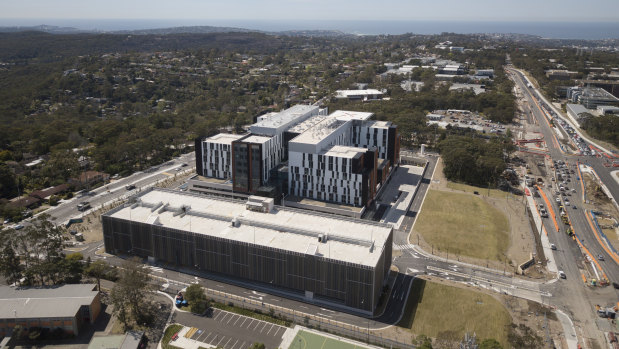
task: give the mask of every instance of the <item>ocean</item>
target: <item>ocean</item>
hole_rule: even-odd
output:
[[[619,38],[619,22],[540,22],[446,21],[424,20],[396,20],[392,21],[378,20],[245,20],[209,20],[189,19],[185,20],[121,19],[91,19],[87,20],[71,19],[0,19],[0,26],[29,26],[45,24],[66,27],[72,27],[85,30],[96,30],[103,31],[149,29],[182,26],[198,26],[196,25],[234,27],[265,31],[306,30],[339,30],[347,33],[365,35],[389,34],[394,35],[409,33],[422,34],[438,34],[444,32],[450,32],[466,34],[473,33],[512,33],[536,35],[547,38],[564,39],[600,39]]]

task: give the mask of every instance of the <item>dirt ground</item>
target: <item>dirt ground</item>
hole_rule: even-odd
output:
[[[483,293],[491,296],[504,305],[511,317],[514,325],[524,324],[530,328],[539,336],[545,339],[546,335],[545,329],[547,322],[550,337],[560,343],[563,337],[563,330],[561,325],[556,316],[551,309],[537,303],[511,296],[505,295],[479,288],[473,286],[436,277],[423,275],[425,276],[418,276],[422,279],[451,286]],[[384,336],[386,338],[393,338],[403,342],[412,342],[416,336],[409,331],[409,329],[396,326],[391,326],[387,328],[376,332],[376,334]],[[459,348],[453,344],[434,341],[433,348]],[[567,347],[565,343],[563,347]]]
[[[124,200],[119,200],[103,207],[92,211],[83,217],[84,222],[71,225],[71,227],[67,230],[75,230],[78,232],[83,234],[84,238],[83,244],[95,242],[104,240],[103,239],[102,227],[100,218],[101,214],[105,213],[114,208],[124,203]],[[188,178],[194,174],[192,173],[181,176],[171,177],[156,185],[157,187],[168,188],[176,187],[186,180]],[[80,243],[78,243],[75,248],[79,247]]]
[[[488,196],[486,190],[480,188],[478,197],[482,199],[505,214],[508,219],[510,227],[510,243],[507,252],[509,260],[502,262],[483,260],[469,257],[457,256],[448,256],[457,260],[482,266],[494,268],[499,270],[505,269],[509,272],[514,272],[517,265],[523,262],[529,258],[531,252],[535,252],[535,241],[533,235],[534,233],[531,227],[525,210],[524,197],[520,197],[511,195],[507,195],[505,199]],[[441,159],[439,159],[432,183],[430,188],[437,190],[462,193],[462,191],[449,188],[447,186],[448,181],[443,174],[443,164]],[[413,230],[410,239],[411,243],[419,243],[425,251],[431,252],[432,248],[423,240],[423,236],[417,232]],[[440,255],[442,257],[447,257],[447,253],[434,250],[434,254]]]
[[[605,195],[601,189],[598,189],[598,183],[596,178],[589,173],[583,173],[582,175],[585,182],[587,204],[584,205],[585,209],[594,210],[602,213],[597,215],[598,223],[607,237],[615,248],[619,250],[619,232],[616,223],[619,222],[619,213],[614,205],[609,198]]]

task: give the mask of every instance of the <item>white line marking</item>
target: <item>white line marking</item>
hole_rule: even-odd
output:
[[[230,323],[229,322],[235,317],[234,315],[230,317],[230,318],[226,323],[226,325]]]
[[[238,321],[242,318],[240,315],[234,323],[233,326],[235,326]]]
[[[243,327],[244,323],[246,322],[248,318],[245,318],[243,322],[240,326],[241,327]]]
[[[262,321],[258,321],[257,325],[254,327],[253,331],[255,331],[257,327],[258,327],[261,322]]]
[[[250,323],[250,325],[249,323],[247,327],[248,329],[255,320],[253,318],[251,322]]]
[[[237,343],[238,343],[238,339],[237,339],[232,348],[230,349],[234,349]]]
[[[261,330],[260,332],[261,334],[268,323],[265,323],[265,324]]]
[[[273,324],[267,333],[268,336],[275,325]]]
[[[213,332],[209,332],[209,333],[205,339],[204,340],[205,343],[208,343],[208,341],[207,341],[210,336],[212,333]]]
[[[227,344],[231,341],[232,338],[231,338],[222,346],[225,348]]]
[[[225,336],[222,336],[220,340],[217,344],[216,347],[219,347],[219,345],[224,338],[225,340]]]

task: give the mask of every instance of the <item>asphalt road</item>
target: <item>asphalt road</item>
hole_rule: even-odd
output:
[[[192,168],[195,164],[195,153],[192,152],[181,156],[172,160],[143,172],[137,172],[127,177],[116,180],[106,185],[93,190],[85,194],[78,194],[75,198],[44,211],[44,213],[51,215],[52,219],[59,224],[64,224],[71,218],[81,217],[89,211],[81,212],[77,210],[77,205],[81,202],[86,201],[90,203],[92,209],[96,209],[107,203],[120,199],[141,189],[151,186],[160,180],[168,178],[179,172],[177,169],[186,170]],[[136,189],[128,191],[124,188],[130,184],[136,185]],[[182,167],[185,162],[188,166]]]
[[[616,299],[616,292],[611,289],[590,289],[583,287],[583,281],[581,271],[586,260],[576,242],[566,234],[566,225],[561,222],[559,205],[556,201],[555,186],[556,181],[551,181],[550,176],[555,176],[553,171],[546,180],[547,185],[544,190],[556,216],[559,227],[558,232],[550,217],[543,219],[543,224],[548,235],[549,241],[557,246],[557,250],[553,253],[558,269],[564,271],[567,279],[559,279],[555,282],[542,285],[542,289],[553,296],[545,296],[541,298],[544,303],[549,303],[573,317],[580,328],[582,337],[595,338],[601,345],[605,340],[596,323],[596,318],[591,298],[598,297],[602,294],[614,295],[613,299],[607,299],[613,303]],[[537,106],[521,74],[512,70],[517,85],[523,93],[523,102],[526,106],[525,110],[530,110],[532,116],[537,120],[547,145],[550,158],[554,160],[562,160],[568,163],[568,169],[574,169],[576,173],[572,175],[568,187],[577,191],[569,196],[571,204],[566,210],[575,231],[593,256],[602,255],[606,261],[598,261],[611,281],[619,279],[619,267],[598,243],[586,219],[582,206],[582,193],[576,169],[577,161],[592,165],[606,184],[604,173],[610,175],[599,159],[592,156],[573,156],[565,153],[551,141],[554,136],[542,112]],[[617,190],[614,180],[608,186],[610,191]],[[536,202],[546,204],[540,197]],[[549,189],[547,183],[552,183]],[[571,206],[576,205],[576,210]]]

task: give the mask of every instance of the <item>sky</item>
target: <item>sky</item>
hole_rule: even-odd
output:
[[[3,0],[0,15],[0,25],[17,25],[21,19],[147,19],[185,20],[192,25],[208,25],[209,20],[319,20],[449,20],[472,21],[511,21],[590,22],[594,21],[619,22],[619,0],[215,0],[37,0]]]

